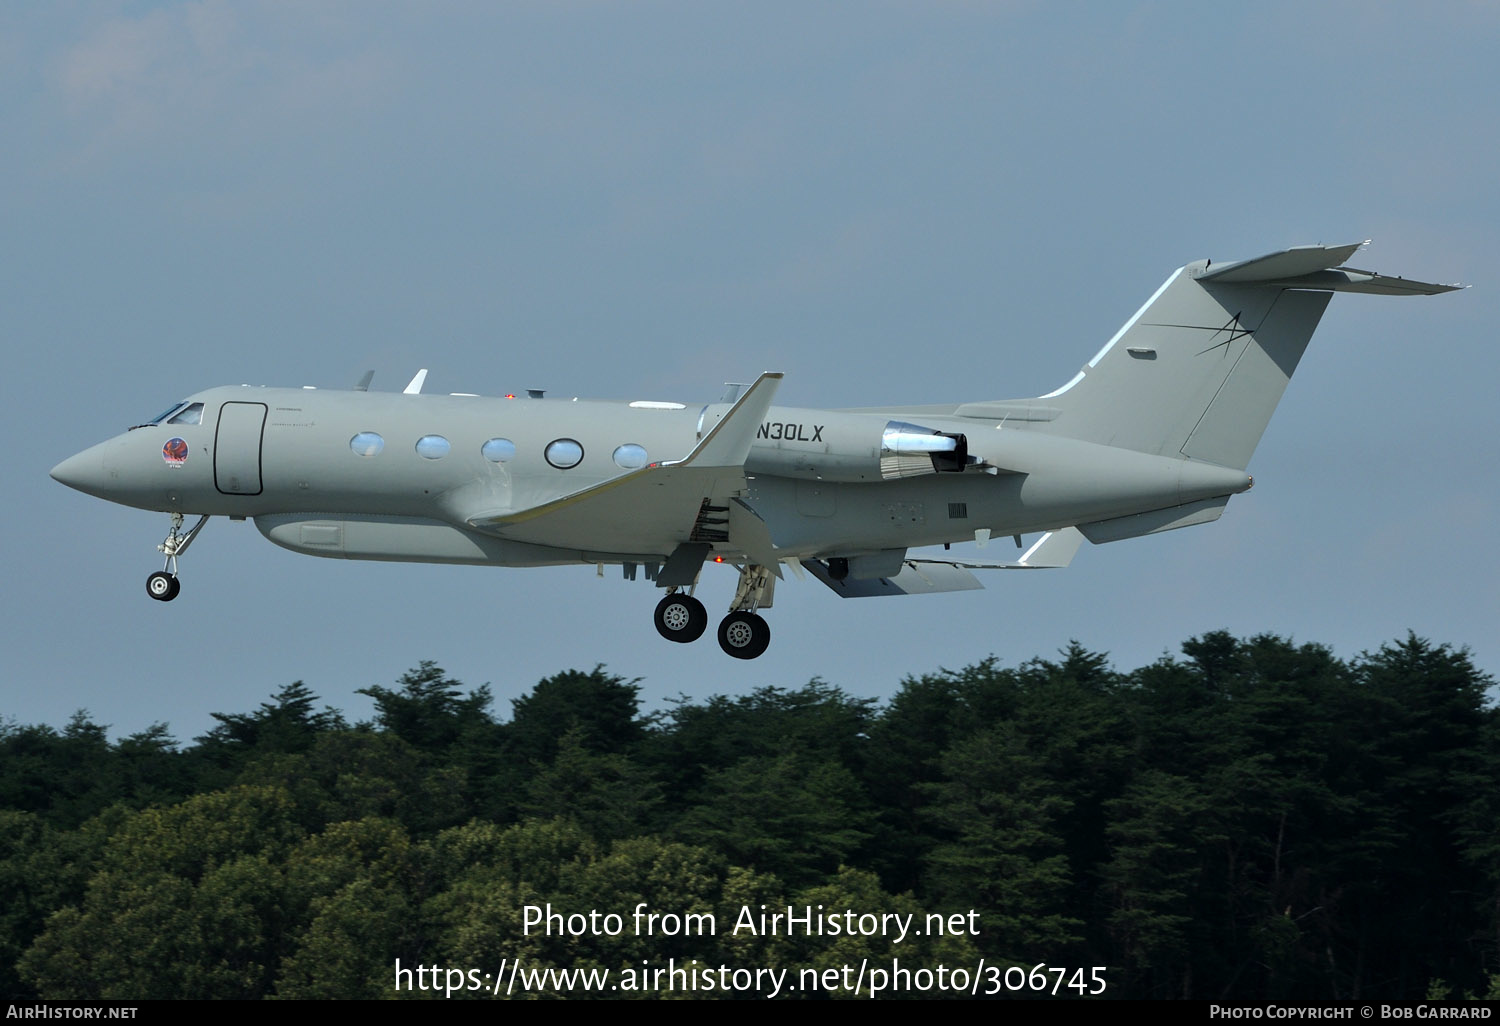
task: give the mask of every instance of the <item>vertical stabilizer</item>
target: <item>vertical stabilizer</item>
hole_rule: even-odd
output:
[[[1356,244],[1335,247],[1305,246],[1223,265],[1202,260],[1179,269],[1068,384],[1042,398],[1060,413],[1039,430],[1154,454],[1187,457],[1244,470],[1334,291],[1371,292],[1385,294],[1434,294],[1458,287],[1416,282],[1338,266],[1360,247]]]

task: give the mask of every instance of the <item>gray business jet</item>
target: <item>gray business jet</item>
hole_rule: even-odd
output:
[[[821,410],[772,406],[782,374],[770,372],[708,404],[421,394],[425,370],[400,394],[369,392],[369,373],[353,391],[223,386],[195,394],[150,421],[59,463],[50,476],[73,488],[118,503],[171,514],[164,569],[147,578],[148,595],[167,602],[179,594],[178,562],[211,516],[251,519],[270,541],[297,552],[333,558],[527,566],[587,563],[621,566],[627,580],[641,574],[663,591],[654,625],[667,640],[689,643],[704,634],[709,615],[694,593],[705,563],[724,563],[738,570],[738,584],[717,638],[728,655],[751,660],[766,650],[771,632],[758,611],[769,607],[783,567],[810,574],[843,597],[895,596],[980,588],[972,570],[1066,567],[1084,540],[1099,544],[1213,521],[1253,480],[1244,470],[1333,292],[1433,295],[1462,287],[1424,283],[1341,266],[1363,245],[1303,246],[1228,264],[1201,260],[1178,269],[1070,381],[1040,398],[875,409]],[[985,562],[915,556],[912,548],[1027,534],[1041,534],[1011,562]],[[185,514],[200,518],[184,532]]]

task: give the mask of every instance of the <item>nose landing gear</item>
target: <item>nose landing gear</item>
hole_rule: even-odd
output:
[[[164,570],[155,572],[148,576],[146,586],[147,594],[153,599],[160,601],[170,601],[176,598],[182,588],[177,577],[177,560],[188,548],[209,519],[208,515],[201,516],[195,525],[185,534],[180,531],[185,517],[180,513],[172,513],[171,518],[171,529],[164,542],[158,546],[158,550],[166,555]]]

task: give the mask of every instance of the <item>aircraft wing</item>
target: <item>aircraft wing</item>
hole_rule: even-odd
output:
[[[801,565],[841,597],[874,597],[983,589],[983,584],[969,571],[975,569],[1035,569],[1067,567],[1085,539],[1076,527],[1068,527],[1045,534],[1014,562],[984,562],[913,557],[905,560],[899,573],[891,577],[872,579],[833,579],[825,564],[817,560],[804,560]]]
[[[681,544],[699,541],[700,518],[708,499],[722,505],[747,486],[743,468],[757,431],[767,413],[783,373],[764,373],[683,459],[649,466],[524,510],[477,516],[466,521],[471,528],[508,539],[563,548],[640,553],[671,553]]]

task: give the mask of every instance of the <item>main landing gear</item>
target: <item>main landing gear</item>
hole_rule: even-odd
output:
[[[655,626],[663,638],[680,643],[689,643],[701,637],[707,627],[708,615],[704,605],[691,595],[674,592],[663,598],[657,605],[654,616]]]
[[[774,578],[764,567],[752,564],[740,569],[740,578],[731,610],[719,624],[717,635],[720,646],[728,655],[741,659],[754,659],[765,652],[770,642],[770,627],[755,610],[768,600]],[[655,629],[667,640],[682,643],[694,642],[706,631],[708,615],[703,603],[691,595],[673,588],[657,605],[654,616]]]
[[[201,516],[195,525],[185,534],[180,530],[185,519],[181,513],[172,513],[170,533],[157,549],[166,555],[164,570],[149,574],[146,584],[147,594],[153,599],[160,601],[172,601],[182,590],[177,575],[177,560],[188,548],[209,519],[208,515]]]
[[[765,652],[770,642],[770,628],[766,621],[754,611],[733,611],[722,620],[718,629],[719,646],[728,654],[739,659],[754,659]]]

